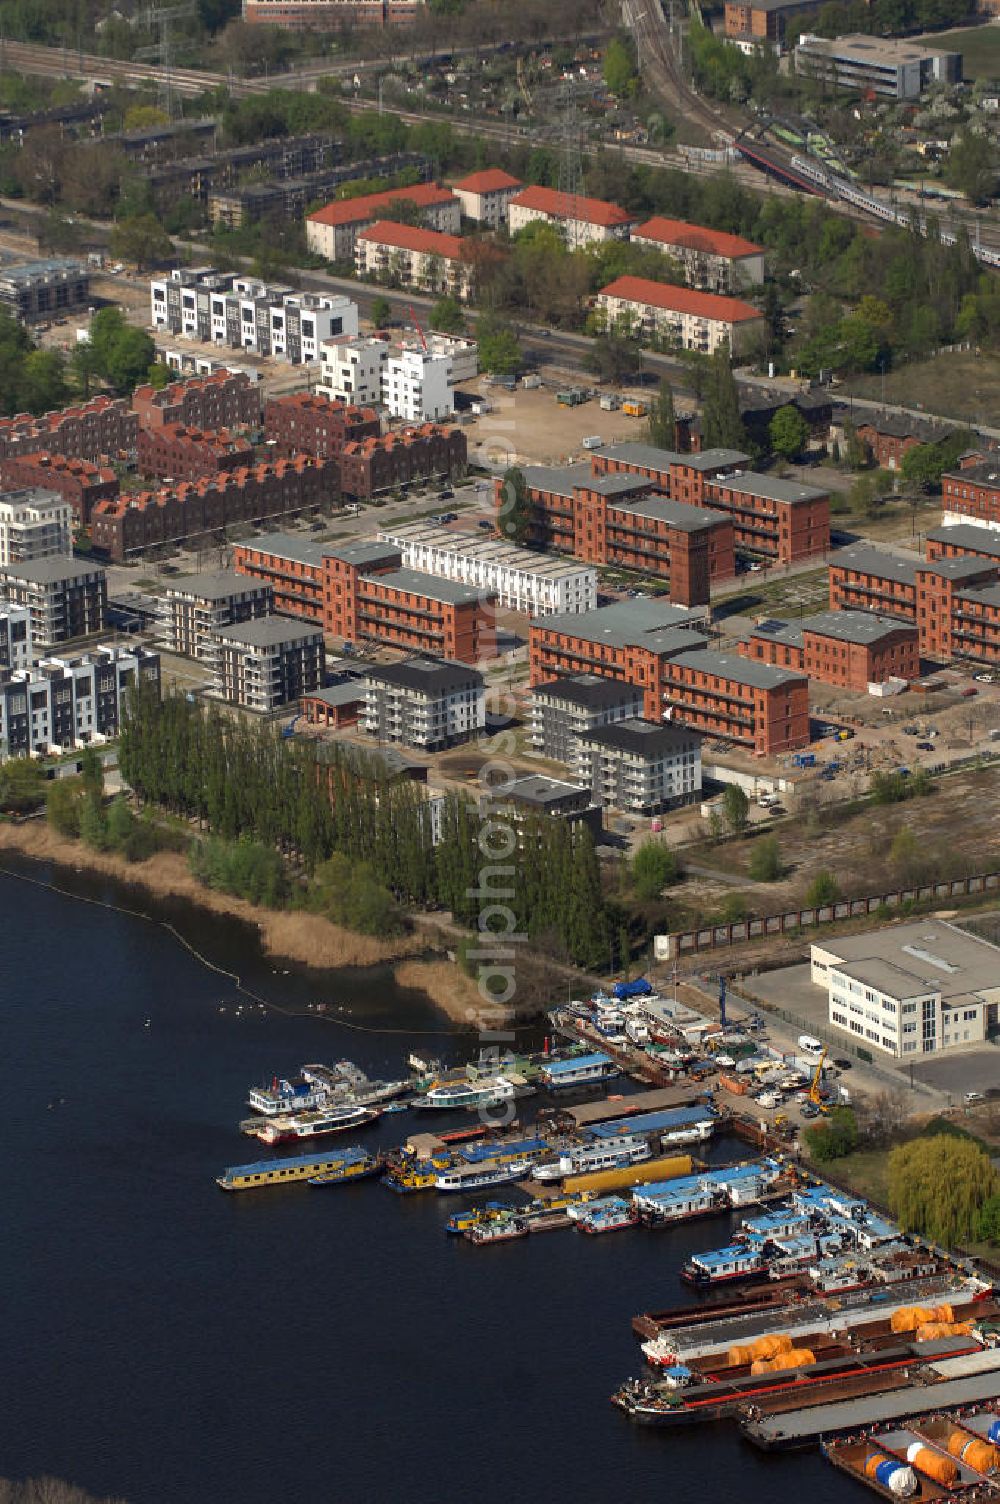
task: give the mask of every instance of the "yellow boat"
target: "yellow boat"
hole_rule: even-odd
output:
[[[382,1178],[382,1184],[400,1193],[411,1193],[435,1188],[439,1171],[432,1167],[421,1166],[390,1168]]]
[[[359,1178],[364,1175],[373,1173],[378,1166],[378,1159],[363,1148],[357,1147],[334,1152],[319,1153],[268,1160],[227,1168],[223,1175],[217,1177],[217,1184],[226,1191],[240,1191],[312,1179],[323,1176],[339,1179]]]

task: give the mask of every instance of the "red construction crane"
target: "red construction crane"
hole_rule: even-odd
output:
[[[427,353],[428,348],[426,339],[419,321],[412,305],[408,305],[408,310],[412,322],[419,336],[424,352]]]

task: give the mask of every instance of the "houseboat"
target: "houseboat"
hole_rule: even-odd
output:
[[[318,1176],[342,1172],[348,1159],[366,1151],[353,1149],[336,1152],[317,1153],[262,1161],[228,1168],[217,1179],[217,1184],[226,1191],[241,1191],[261,1188],[266,1186],[306,1181]]]
[[[681,1277],[686,1283],[699,1287],[707,1287],[749,1278],[765,1271],[766,1263],[763,1253],[757,1244],[732,1244],[703,1254],[693,1255],[683,1266],[680,1272]]]
[[[304,1081],[324,1090],[334,1099],[364,1106],[388,1103],[410,1089],[411,1083],[408,1079],[392,1080],[372,1079],[353,1062],[342,1059],[331,1066],[319,1064],[304,1064],[301,1069],[301,1077]]]
[[[438,1082],[414,1103],[415,1107],[430,1110],[460,1110],[471,1111],[505,1105],[520,1095],[527,1095],[529,1088],[518,1089],[512,1081],[502,1075],[475,1080],[463,1079]]]
[[[376,1174],[384,1167],[384,1160],[380,1154],[371,1152],[360,1146],[344,1149],[340,1157],[341,1162],[338,1168],[324,1171],[309,1177],[308,1184],[315,1186],[324,1186],[344,1183],[362,1179]]]
[[[621,1168],[650,1159],[653,1154],[648,1140],[638,1136],[624,1135],[615,1142],[598,1142],[568,1149],[556,1160],[543,1162],[535,1166],[532,1172],[534,1177],[542,1181],[555,1181],[568,1175]]]
[[[527,1237],[529,1233],[529,1225],[523,1217],[508,1214],[480,1222],[465,1231],[464,1236],[468,1241],[477,1246],[508,1241]]]
[[[635,1226],[638,1221],[638,1214],[634,1203],[620,1196],[607,1196],[595,1200],[583,1207],[569,1209],[567,1215],[573,1220],[580,1231],[594,1235],[606,1232],[626,1229]]]
[[[599,1083],[620,1075],[620,1067],[602,1051],[563,1059],[547,1061],[541,1065],[540,1073],[543,1084],[554,1091]]]
[[[489,1201],[482,1205],[451,1214],[445,1222],[445,1231],[452,1235],[460,1235],[482,1222],[496,1217],[515,1213],[515,1208],[512,1203],[499,1201]]]
[[[513,1182],[522,1178],[530,1172],[530,1162],[526,1160],[491,1161],[487,1160],[475,1165],[457,1165],[441,1171],[436,1176],[435,1184],[438,1191],[447,1192],[479,1190]]]

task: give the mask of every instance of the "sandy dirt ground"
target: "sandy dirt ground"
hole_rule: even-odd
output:
[[[645,419],[625,417],[621,411],[602,412],[595,397],[578,407],[564,407],[556,403],[555,386],[508,392],[497,386],[484,384],[481,377],[478,382],[465,384],[465,390],[478,390],[489,401],[492,410],[466,425],[471,458],[478,463],[508,465],[513,463],[561,464],[588,457],[582,442],[585,437],[600,437],[605,444],[646,438]]]

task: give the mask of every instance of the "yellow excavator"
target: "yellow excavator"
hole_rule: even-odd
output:
[[[820,1094],[820,1085],[822,1078],[823,1067],[828,1054],[828,1047],[824,1047],[814,1073],[811,1084],[808,1090],[808,1100],[818,1107],[822,1113],[828,1113],[828,1108]]]

